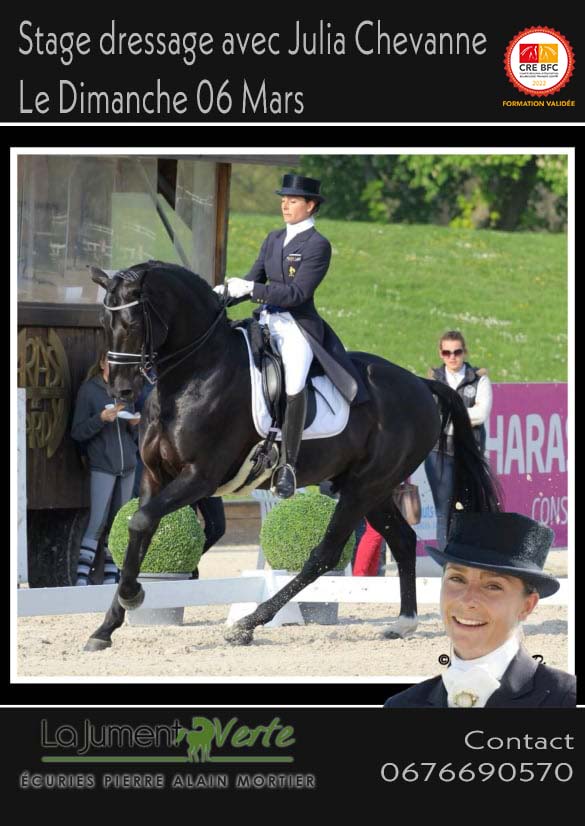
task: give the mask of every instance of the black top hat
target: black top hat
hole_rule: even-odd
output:
[[[319,203],[323,203],[326,199],[319,193],[320,187],[320,181],[315,179],[291,174],[284,174],[281,189],[275,192],[279,195],[295,195],[314,200]]]
[[[430,556],[443,567],[448,562],[478,568],[482,568],[520,578],[535,588],[541,597],[551,596],[559,589],[560,583],[553,577],[543,572],[543,567],[554,536],[553,531],[544,525],[517,513],[474,513],[454,513],[448,544],[443,551],[427,545],[426,549]]]

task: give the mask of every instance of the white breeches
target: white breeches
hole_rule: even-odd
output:
[[[268,313],[264,310],[260,313],[259,321],[260,325],[267,325],[284,363],[285,381],[285,387],[287,395],[295,395],[302,391],[305,386],[307,377],[313,358],[313,351],[290,313]]]

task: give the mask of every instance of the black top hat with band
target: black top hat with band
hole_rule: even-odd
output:
[[[277,195],[301,196],[315,201],[319,203],[325,202],[325,198],[319,193],[320,187],[320,181],[315,179],[291,174],[284,174],[281,189],[276,191]]]
[[[542,598],[555,593],[561,587],[557,579],[543,572],[543,567],[554,536],[552,529],[523,515],[515,513],[454,513],[448,544],[443,551],[427,545],[426,550],[435,561],[442,566],[449,562],[477,568],[483,568],[503,574],[521,578],[534,587]]]

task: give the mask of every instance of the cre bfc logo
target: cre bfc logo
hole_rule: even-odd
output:
[[[574,68],[574,56],[572,48],[565,37],[553,29],[545,27],[531,27],[517,34],[509,43],[505,54],[504,63],[507,75],[512,84],[523,93],[534,96],[544,96],[556,93],[568,83]]]

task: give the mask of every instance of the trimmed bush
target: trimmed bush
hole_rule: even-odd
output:
[[[265,517],[260,534],[260,542],[266,558],[273,569],[285,569],[289,571],[300,571],[309,556],[311,550],[322,541],[336,505],[336,501],[320,493],[308,492],[295,494],[292,498],[284,500],[272,508]],[[344,547],[336,570],[343,570],[351,559],[355,540],[353,532]]]
[[[187,506],[162,518],[150,544],[149,548],[141,566],[141,573],[184,573],[193,571],[200,560],[205,540],[204,531],[191,507]],[[140,499],[136,498],[126,503],[117,513],[110,531],[108,544],[117,567],[121,569],[129,539],[128,522],[138,509]]]

